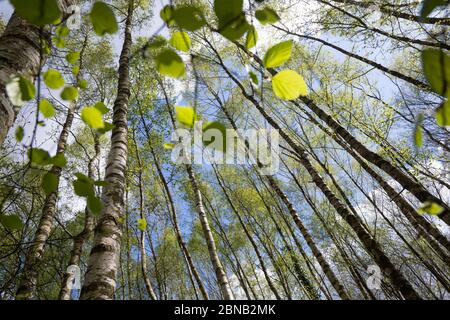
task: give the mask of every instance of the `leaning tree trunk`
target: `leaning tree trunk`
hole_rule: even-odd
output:
[[[132,41],[132,22],[134,7],[134,1],[129,1],[128,10],[125,25],[124,40],[119,62],[118,94],[114,104],[113,113],[113,121],[114,127],[111,137],[111,147],[106,165],[105,181],[109,184],[103,188],[102,200],[103,206],[101,216],[95,230],[95,236],[88,263],[80,299],[86,300],[95,299],[113,299],[115,294],[122,233],[121,219],[124,213],[125,175],[128,152],[128,107],[130,95],[130,85],[129,64]]]
[[[195,203],[207,245],[210,258],[212,264],[224,299],[227,300],[233,300],[234,298],[223,266],[219,258],[214,238],[212,233],[207,215],[203,203],[202,195],[200,190],[192,167],[190,164],[186,164],[185,166],[191,186],[193,190]],[[176,125],[172,110],[171,109],[169,100],[162,83],[160,83],[162,89],[165,97],[167,107],[174,130],[176,129]]]
[[[290,201],[287,197],[282,191],[277,182],[272,176],[266,176],[267,179],[272,189],[275,191],[277,195],[287,207],[292,217],[300,231],[305,239],[313,254],[316,258],[325,274],[332,285],[340,297],[345,300],[350,299],[342,285],[335,275],[327,261],[324,259],[323,255],[319,249],[316,245],[313,239],[306,228],[303,224],[297,212]],[[234,121],[228,111],[216,95],[216,100],[218,100],[222,110],[227,118],[231,124],[234,130],[237,130],[237,127]],[[249,142],[246,139],[245,146],[247,150],[250,150]]]
[[[144,280],[146,290],[149,296],[153,300],[158,300],[152,286],[151,282],[148,276],[148,271],[146,259],[145,239],[145,235],[144,230],[140,230],[139,245],[140,252],[141,258],[141,268],[142,276]],[[144,196],[142,182],[142,163],[138,146],[136,140],[134,130],[133,133],[133,141],[135,148],[136,155],[138,167],[138,181],[139,199],[139,203],[140,219],[147,221],[146,220],[144,212]]]
[[[83,230],[77,235],[75,237],[73,241],[73,245],[70,256],[68,265],[64,274],[59,295],[59,300],[71,300],[71,284],[74,280],[73,270],[70,269],[71,266],[79,267],[80,262],[83,251],[83,246],[86,241],[92,233],[95,226],[95,220],[91,212],[86,205],[85,212],[85,224]],[[88,177],[95,180],[95,175],[96,163],[98,162],[100,155],[100,145],[98,136],[94,132],[94,143],[95,155],[89,160],[88,169]]]
[[[50,26],[40,27],[30,24],[20,17],[14,11],[3,33],[0,38],[0,145],[2,145],[5,139],[9,129],[13,126],[17,113],[18,109],[13,106],[7,95],[5,86],[13,76],[23,76],[36,78],[48,56],[42,52],[43,45],[46,44],[50,47],[51,39],[51,31]],[[66,19],[68,15],[66,13],[67,7],[75,3],[75,0],[59,0],[58,4]]]
[[[349,145],[363,158],[385,172],[398,182],[403,188],[407,190],[420,201],[424,202],[428,201],[436,203],[442,206],[444,210],[438,217],[448,225],[450,225],[450,206],[442,200],[425,189],[423,185],[412,179],[400,169],[377,153],[370,150],[358,140],[346,129],[342,125],[326,112],[317,106],[313,100],[305,96],[298,99],[301,101],[325,123],[334,131],[332,138],[337,141],[338,137],[342,138]],[[245,52],[255,60],[259,64],[263,67],[263,61],[256,55],[237,42],[234,42],[236,46]],[[271,75],[275,75],[277,71],[271,68],[267,70]],[[256,103],[251,95],[245,94],[252,103]],[[291,101],[295,106],[300,107],[299,101]],[[230,76],[235,81],[237,81],[236,77]],[[242,86],[241,90],[246,91]]]
[[[225,65],[220,56],[210,43],[211,49],[215,51],[217,57],[222,68],[228,76],[239,88],[244,97],[255,106],[259,112],[274,129],[278,130],[281,136],[291,148],[295,151],[299,158],[299,161],[309,174],[312,180],[315,184],[322,192],[329,202],[335,209],[338,214],[346,221],[356,234],[368,253],[370,253],[374,260],[389,278],[394,286],[401,292],[406,299],[420,299],[420,297],[409,282],[393,264],[387,256],[386,256],[377,242],[365,229],[359,217],[352,214],[347,208],[328,186],[313,165],[309,159],[306,150],[292,139],[265,110],[255,98],[253,95],[248,94],[241,82],[231,73]]]
[[[43,257],[45,244],[52,230],[54,217],[56,213],[56,206],[58,195],[58,187],[56,190],[47,195],[45,199],[39,224],[34,236],[33,242],[27,252],[23,273],[16,295],[16,299],[22,299],[26,300],[35,298],[38,272],[37,268]],[[72,126],[75,114],[76,106],[76,102],[71,102],[66,118],[65,122],[58,141],[57,150],[57,155],[64,155],[67,145],[67,139]],[[49,172],[57,178],[57,184],[59,188],[59,182],[62,171],[62,167],[54,165]],[[88,38],[86,34],[80,53],[80,70],[83,65],[83,54],[88,42]],[[76,82],[80,81],[80,72],[76,77]]]
[[[138,103],[139,114],[147,139],[147,143],[151,153],[159,177],[163,185],[164,190],[168,200],[169,208],[171,212],[172,216],[172,221],[176,235],[178,243],[187,262],[188,272],[192,272],[196,282],[202,295],[205,300],[209,300],[208,294],[202,280],[201,279],[198,271],[194,263],[191,255],[183,238],[178,222],[177,214],[171,191],[168,183],[163,173],[159,162],[151,143],[151,139],[150,130],[145,120],[143,112],[140,103]]]

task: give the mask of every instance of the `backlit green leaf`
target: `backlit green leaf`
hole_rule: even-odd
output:
[[[203,136],[203,142],[206,147],[210,145],[214,142],[216,138],[216,134],[220,134],[220,135],[222,139],[222,145],[217,149],[221,151],[226,151],[226,141],[227,143],[226,134],[226,128],[222,123],[215,121],[207,123],[203,127],[203,134],[209,130],[215,130],[217,131],[213,132],[210,133],[214,135],[214,139],[207,139],[213,141],[207,141],[205,136]]]
[[[18,126],[15,131],[15,137],[17,142],[21,142],[23,140],[24,136],[24,131],[23,127],[19,126]]]
[[[59,21],[61,17],[61,12],[58,6],[57,0],[10,0],[10,1],[14,8],[16,13],[21,17],[26,20],[30,23],[39,26],[43,26],[47,24],[51,24],[55,23]]]
[[[421,207],[417,209],[417,212],[420,214],[424,214],[437,215],[441,214],[444,210],[444,208],[440,205],[436,203],[428,201],[427,201],[423,203]]]
[[[418,116],[418,117],[415,124],[414,135],[414,143],[417,148],[422,148],[423,146],[423,126],[424,116],[421,112]]]
[[[423,70],[426,77],[434,92],[444,96],[450,97],[450,56],[446,53],[440,50],[436,49],[425,49],[422,53],[422,60]]]
[[[293,44],[292,40],[288,40],[277,44],[270,48],[265,55],[263,61],[266,68],[274,68],[280,66],[290,59],[292,51]]]
[[[164,49],[156,58],[156,65],[159,72],[163,75],[175,78],[179,78],[184,76],[186,72],[185,65],[181,58],[177,53],[172,50],[168,49]]]
[[[31,163],[39,165],[46,165],[51,158],[48,152],[42,149],[37,148],[33,148],[28,150],[28,158],[30,159]]]
[[[56,112],[52,104],[46,99],[42,99],[39,104],[39,110],[45,118],[49,118],[54,116],[56,113]]]
[[[78,97],[78,90],[76,87],[68,86],[70,87],[65,87],[63,91],[61,93],[61,98],[66,101],[75,101]]]
[[[94,107],[95,108],[103,115],[107,114],[109,111],[109,110],[103,102],[99,102],[95,104]]]
[[[57,190],[58,186],[58,177],[54,174],[50,172],[48,172],[43,176],[41,186],[45,193],[48,195],[53,192]]]
[[[236,40],[242,37],[248,29],[249,25],[246,19],[245,14],[243,11],[243,0],[214,0],[214,10],[219,22],[218,25],[218,31],[225,37],[231,40]]]
[[[263,8],[265,9],[256,10],[255,15],[259,22],[264,25],[269,24],[273,24],[279,21],[281,19],[280,18],[276,12],[272,9],[268,7]]]
[[[138,229],[142,231],[146,231],[147,227],[147,221],[144,219],[138,219],[137,223],[138,227]]]
[[[284,100],[293,100],[301,96],[307,96],[308,92],[306,84],[303,78],[296,72],[292,70],[284,70],[276,74],[272,79],[272,87],[275,95]]]
[[[118,30],[118,24],[114,13],[110,7],[103,2],[97,1],[93,6],[90,15],[91,22],[92,22],[95,33],[100,36],[104,36],[106,34],[115,34]]]
[[[185,52],[188,52],[190,48],[191,44],[191,40],[188,34],[184,32],[174,32],[169,42],[171,46],[172,46],[178,50]]]
[[[95,129],[99,129],[104,128],[105,125],[103,119],[102,114],[97,108],[93,107],[86,107],[82,109],[81,114],[81,118],[90,128]]]
[[[249,49],[254,48],[252,47],[256,46],[258,38],[258,34],[256,28],[253,26],[251,26],[248,31],[247,33],[246,42],[246,48]]]
[[[43,78],[46,85],[51,89],[58,89],[64,86],[65,82],[65,81],[60,72],[54,69],[48,69],[44,74]]]
[[[436,109],[436,112],[435,117],[438,125],[442,127],[449,126],[450,126],[450,100],[446,100],[441,106]]]
[[[171,16],[177,24],[179,28],[189,31],[194,31],[199,29],[203,27],[206,23],[206,21],[201,10],[197,7],[193,6],[181,6],[174,9]]]
[[[176,106],[175,109],[176,113],[176,117],[179,122],[187,127],[192,128],[194,127],[194,123],[198,120],[198,117],[195,111],[192,107],[184,106]]]
[[[66,60],[71,64],[75,64],[80,58],[80,53],[78,52],[71,52],[66,55]]]

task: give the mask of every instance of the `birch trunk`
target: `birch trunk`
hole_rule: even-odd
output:
[[[0,38],[0,145],[2,145],[8,133],[8,131],[13,125],[19,108],[13,106],[7,95],[5,86],[13,76],[29,76],[33,78],[37,77],[43,64],[45,63],[47,56],[41,52],[44,43],[50,44],[51,30],[49,25],[42,28],[29,24],[15,13],[13,13],[3,33]],[[75,3],[75,0],[58,0],[59,9],[64,13],[64,19],[68,16],[66,12],[67,7]]]
[[[100,299],[105,300],[113,299],[115,294],[122,233],[122,225],[120,221],[124,213],[124,200],[126,180],[125,175],[128,152],[128,107],[130,95],[130,86],[129,63],[132,40],[132,25],[134,6],[134,1],[129,1],[125,25],[124,40],[119,62],[118,94],[114,104],[113,119],[114,128],[111,137],[111,147],[107,162],[105,180],[109,183],[103,190],[102,199],[103,207],[100,219],[96,227],[94,241],[89,260],[81,295],[82,300]]]
[[[91,234],[95,226],[95,219],[90,211],[86,206],[85,211],[85,222],[84,229],[74,238],[73,245],[70,256],[68,265],[64,274],[59,295],[59,300],[71,300],[71,284],[74,280],[74,275],[69,268],[71,266],[79,266],[84,244]],[[100,145],[98,136],[94,134],[95,146],[95,155],[89,160],[88,169],[88,175],[91,179],[95,179],[95,165],[98,161],[100,156]]]

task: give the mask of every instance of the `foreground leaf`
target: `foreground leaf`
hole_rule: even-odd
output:
[[[61,17],[61,12],[59,8],[56,0],[10,0],[10,1],[14,8],[16,13],[21,17],[30,23],[38,26],[42,26],[55,23],[59,21]]]
[[[91,22],[92,22],[95,33],[100,36],[104,36],[106,34],[115,34],[118,30],[118,24],[114,13],[110,7],[103,2],[97,1],[93,6],[90,15]]]
[[[263,8],[265,9],[258,10],[255,12],[255,16],[258,21],[262,24],[264,25],[269,24],[273,24],[279,21],[281,19],[280,18],[276,12],[272,9],[268,7]]]
[[[275,75],[272,79],[272,87],[274,92],[276,96],[284,100],[294,100],[301,96],[307,96],[308,92],[306,84],[303,78],[296,72],[292,70],[284,70]]]
[[[425,49],[422,53],[422,61],[423,69],[425,76],[433,90],[435,92],[443,96],[450,97],[450,56],[446,53],[440,50],[436,49]]]
[[[58,89],[64,86],[65,82],[65,81],[60,72],[54,69],[50,69],[45,72],[43,77],[44,81],[48,88],[53,89]]]
[[[86,107],[82,109],[81,114],[81,118],[90,128],[95,129],[100,129],[105,127],[103,119],[102,114],[97,108],[93,107]]]
[[[195,123],[198,119],[198,117],[194,109],[191,107],[176,106],[175,108],[176,112],[176,117],[179,122],[187,127],[192,128],[193,128]]]
[[[164,49],[156,58],[156,65],[159,72],[163,75],[175,78],[179,78],[184,76],[186,72],[185,65],[181,58],[177,53],[172,50],[168,49]]]
[[[22,229],[23,225],[23,223],[18,215],[6,215],[0,214],[0,222],[4,227],[10,231],[13,231]]]
[[[265,55],[263,61],[265,68],[274,68],[280,66],[290,59],[292,51],[293,44],[293,40],[289,40],[277,44],[269,49]]]
[[[39,110],[45,118],[49,118],[54,116],[56,113],[56,112],[52,104],[46,99],[42,99],[39,104]]]
[[[169,42],[171,46],[172,46],[178,50],[185,52],[188,52],[190,48],[191,44],[191,40],[188,34],[184,32],[174,32]]]
[[[50,172],[47,172],[43,177],[41,185],[42,188],[46,194],[47,195],[48,195],[57,190],[58,186],[58,177],[54,174]]]

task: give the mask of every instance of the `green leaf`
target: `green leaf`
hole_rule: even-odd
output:
[[[90,128],[95,129],[101,129],[105,127],[105,125],[103,119],[102,114],[97,108],[93,107],[86,107],[82,109],[81,114],[81,118]]]
[[[35,97],[36,89],[31,81],[23,77],[16,77],[9,81],[5,86],[7,94],[10,100],[14,106],[22,107],[27,101],[31,100]]]
[[[95,108],[103,115],[107,114],[109,111],[109,110],[103,102],[99,102],[95,104],[94,107]]]
[[[88,85],[88,81],[84,79],[82,79],[78,82],[77,86],[81,89],[86,89]]]
[[[426,17],[435,9],[440,6],[448,5],[449,4],[448,0],[426,0],[424,1],[423,2],[421,12],[421,16],[425,18]]]
[[[300,96],[305,96],[309,93],[305,82],[303,78],[296,72],[292,70],[284,70],[276,74],[272,79],[272,87],[274,92],[276,96],[284,100],[294,100]]]
[[[265,55],[263,61],[265,68],[274,68],[280,66],[290,59],[292,51],[293,44],[292,40],[288,40],[277,44],[270,48]]]
[[[236,40],[242,37],[248,29],[249,25],[246,19],[245,14],[243,11],[243,0],[214,0],[214,10],[216,15],[218,19],[218,31],[225,37],[230,40]]]
[[[167,40],[163,37],[161,36],[157,36],[153,38],[148,42],[147,48],[152,50],[161,48],[167,44]]]
[[[106,34],[115,34],[118,30],[118,24],[114,13],[110,7],[103,2],[98,1],[94,3],[94,4],[90,14],[90,18],[92,22],[95,33],[100,36],[104,36]]]
[[[45,118],[49,118],[54,116],[56,113],[56,112],[52,104],[46,99],[42,99],[39,104],[39,110]]]
[[[423,130],[422,126],[423,126],[424,117],[423,113],[419,113],[418,117],[415,124],[414,135],[414,143],[417,148],[422,148],[423,146]]]
[[[77,177],[77,179],[83,182],[93,185],[94,183],[93,179],[92,179],[84,174],[82,173],[77,173],[73,174]]]
[[[66,55],[66,59],[70,64],[74,64],[77,63],[77,62],[80,58],[80,53],[78,52],[71,52]]]
[[[55,29],[55,35],[60,38],[64,38],[68,36],[70,33],[70,31],[68,27],[64,25],[61,25],[56,28]]]
[[[13,231],[22,229],[23,225],[23,223],[18,215],[0,215],[0,222],[4,227],[10,231]]]
[[[276,12],[272,9],[268,7],[263,8],[265,9],[258,10],[255,12],[255,16],[258,21],[262,24],[264,25],[269,24],[273,24],[279,21],[281,19],[280,18]]]
[[[67,161],[63,153],[58,153],[48,161],[48,163],[59,167],[62,168],[66,166],[67,165]]]
[[[247,33],[246,42],[246,48],[249,49],[250,49],[256,46],[258,38],[258,34],[256,28],[253,26],[251,26],[248,31]]]
[[[103,207],[101,200],[97,197],[92,195],[87,197],[87,204],[89,211],[95,215],[99,215],[100,214]]]
[[[202,129],[203,133],[204,133],[209,130],[214,130],[214,129],[219,131],[222,137],[222,146],[220,146],[219,150],[223,151],[222,152],[226,151],[226,145],[227,147],[226,140],[226,128],[222,123],[215,121],[208,123],[204,125]],[[212,144],[215,140],[215,136],[213,140],[212,138],[212,141],[206,141],[205,137],[203,140],[204,145],[207,147]]]
[[[70,87],[65,87],[63,91],[61,93],[61,98],[66,101],[75,101],[78,97],[78,90],[76,87],[68,86]]]
[[[49,70],[45,72],[43,78],[46,85],[51,89],[58,89],[65,85],[65,81],[60,72],[54,69],[49,69]]]
[[[424,74],[432,88],[434,92],[444,96],[450,97],[450,56],[444,52],[440,50],[436,49],[425,49],[422,53],[422,62]]]
[[[41,186],[45,193],[48,195],[57,190],[59,182],[58,177],[54,174],[50,172],[48,172],[43,176]]]
[[[147,221],[144,219],[138,219],[137,221],[138,229],[142,231],[146,231],[147,227]]]
[[[436,203],[429,201],[427,201],[423,203],[421,207],[417,209],[417,212],[420,214],[424,214],[437,215],[441,214],[444,210],[444,208],[440,205]]]
[[[187,127],[192,128],[194,127],[194,123],[198,120],[198,117],[195,111],[192,107],[177,106],[175,107],[176,113],[176,117],[179,122]]]
[[[65,39],[60,37],[52,37],[52,41],[54,45],[58,48],[62,49],[66,47]]]
[[[14,8],[16,13],[21,17],[30,23],[39,26],[44,26],[44,25],[57,23],[60,19],[61,15],[61,12],[58,6],[58,0],[10,0],[10,1]]]
[[[169,26],[173,24],[174,20],[173,19],[173,13],[174,9],[173,6],[167,5],[160,11],[160,16],[163,21],[166,22]]]
[[[436,110],[435,117],[438,125],[442,127],[450,126],[450,100],[447,100],[439,107]]]
[[[188,52],[190,48],[191,44],[191,40],[188,34],[184,32],[174,32],[169,42],[171,46],[172,46],[178,50],[185,52]]]
[[[259,80],[256,74],[252,71],[250,71],[249,74],[250,77],[252,82],[256,85],[260,84],[259,83]]]
[[[180,28],[189,31],[195,31],[203,27],[206,23],[203,13],[201,9],[195,6],[181,6],[174,9],[171,16],[178,26]]]
[[[164,143],[163,147],[165,148],[163,149],[173,149],[175,145],[172,143]]]
[[[115,127],[116,126],[112,124],[107,122],[104,122],[104,128],[98,129],[97,128],[98,133],[103,134],[104,134],[114,129]]]
[[[110,184],[106,181],[97,180],[99,181],[95,181],[94,184],[96,186],[105,187],[109,185]]]
[[[159,72],[163,75],[175,78],[179,78],[184,76],[186,72],[185,65],[181,58],[177,53],[170,49],[164,49],[156,58],[156,65]]]
[[[21,142],[23,140],[24,136],[24,131],[23,127],[19,126],[18,126],[15,131],[15,138],[17,142]]]
[[[42,149],[36,148],[32,148],[28,150],[28,158],[30,159],[31,163],[38,165],[46,165],[51,158],[48,152]]]
[[[33,83],[29,80],[27,78],[21,77],[19,81],[20,90],[21,92],[21,96],[22,100],[27,101],[29,101],[35,98],[36,93],[36,89]]]
[[[77,65],[73,67],[72,70],[72,74],[75,76],[77,76],[80,71],[80,66]]]

